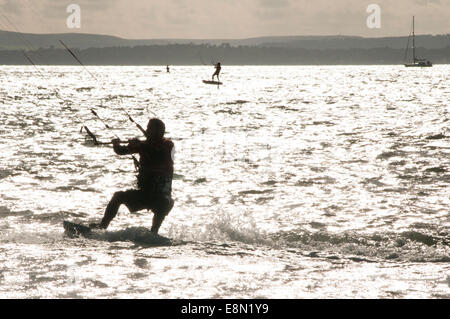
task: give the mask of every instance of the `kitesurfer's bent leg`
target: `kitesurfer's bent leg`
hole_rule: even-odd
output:
[[[104,216],[101,222],[98,226],[100,228],[106,229],[111,221],[115,218],[119,209],[120,205],[126,203],[127,199],[126,192],[120,191],[115,193],[106,207]]]
[[[117,214],[120,207],[123,203],[128,208],[130,212],[134,212],[145,209],[149,209],[153,211],[154,214],[151,231],[157,233],[161,225],[165,218],[174,206],[174,201],[170,195],[149,195],[145,190],[129,190],[125,191],[119,191],[114,194],[107,206],[105,210],[104,216],[100,224],[89,224],[90,228],[97,228],[106,229]]]
[[[126,191],[119,191],[114,194],[107,206],[105,210],[104,216],[100,224],[93,223],[89,225],[91,229],[92,228],[98,228],[105,229],[109,226],[110,222],[114,219],[121,205],[124,204],[128,207],[130,211],[137,211],[143,208],[137,207],[133,207],[130,209],[133,203],[137,202],[136,199],[138,193],[139,195],[139,191],[135,190],[128,190]]]

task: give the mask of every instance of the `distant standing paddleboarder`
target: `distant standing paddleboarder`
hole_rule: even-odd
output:
[[[212,76],[212,81],[214,81],[214,76],[217,76],[217,80],[220,81],[219,79],[219,75],[221,71],[221,64],[220,62],[216,64],[215,67],[216,71],[215,72]]]

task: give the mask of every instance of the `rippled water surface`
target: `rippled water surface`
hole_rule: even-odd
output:
[[[450,66],[437,65],[429,70],[392,66],[224,67],[221,75],[222,87],[204,85],[201,80],[211,78],[213,67],[172,67],[170,75],[161,67],[88,67],[96,80],[80,67],[40,67],[40,74],[32,67],[2,67],[0,71],[0,149],[0,298],[414,298],[450,298],[450,120]],[[176,146],[173,192],[176,205],[161,227],[160,234],[171,239],[169,243],[157,246],[147,234],[153,214],[145,212],[130,214],[123,206],[107,232],[96,232],[92,239],[70,238],[64,235],[62,220],[85,222],[99,221],[109,199],[115,191],[134,187],[135,175],[132,159],[115,155],[109,146],[95,146],[80,127],[87,126],[102,142],[118,136],[123,139],[140,136],[138,129],[127,117],[127,112],[143,127],[153,115],[163,119]],[[104,123],[93,116],[91,109],[95,110]]]

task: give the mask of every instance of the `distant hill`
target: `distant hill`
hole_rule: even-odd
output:
[[[73,50],[82,62],[87,65],[211,65],[211,63],[219,61],[225,65],[353,65],[384,64],[400,64],[404,63],[405,50],[388,48],[356,49],[331,49],[325,50],[297,48],[251,46],[231,46],[227,44],[216,45],[204,44],[200,45],[192,44],[174,44],[172,45],[153,45],[129,47],[115,47],[80,49]],[[77,65],[77,61],[64,49],[54,49],[42,49],[26,52],[36,65]],[[419,57],[425,57],[436,64],[450,64],[450,45],[445,48],[435,49],[416,48],[416,52]],[[0,54],[0,64],[9,65],[30,65],[21,50],[2,50]]]
[[[260,45],[267,47],[301,48],[310,49],[330,50],[331,49],[365,49],[382,48],[405,49],[408,41],[408,36],[402,37],[393,37],[369,38],[350,36],[315,36],[313,37],[288,37],[268,38]],[[439,49],[450,45],[450,34],[444,35],[416,35],[416,45],[429,49]]]
[[[59,40],[63,41],[72,48],[84,49],[93,48],[120,47],[129,47],[153,45],[184,44],[199,44],[219,45],[223,43],[227,43],[231,46],[250,46],[311,49],[327,50],[340,49],[369,49],[386,47],[396,49],[405,48],[408,37],[399,37],[367,38],[352,36],[292,36],[262,37],[243,39],[146,39],[138,40],[124,39],[119,37],[103,35],[75,33],[53,34],[39,34],[21,33],[5,31],[0,31],[0,50],[31,50],[51,48],[60,48]],[[445,35],[420,35],[416,36],[416,41],[417,45],[429,49],[436,49],[443,48],[450,45],[450,34]]]
[[[85,65],[209,65],[216,60],[226,65],[265,65],[372,64],[400,64],[404,62],[405,50],[408,37],[367,38],[350,36],[302,36],[266,37],[228,40],[220,39],[210,40],[170,39],[130,40],[111,36],[88,34],[28,34],[0,31],[0,64],[9,65],[29,65],[30,63],[22,53],[23,49],[36,65],[76,65],[77,63],[60,44],[59,39],[75,50]],[[450,64],[450,35],[423,35],[416,37],[416,52],[419,57],[425,57],[436,64]]]

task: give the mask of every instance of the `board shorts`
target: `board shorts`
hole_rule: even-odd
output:
[[[171,187],[172,181],[171,179],[161,178],[146,185],[146,187],[137,189],[131,189],[123,192],[122,197],[122,202],[128,208],[130,212],[134,212],[145,209],[153,211],[156,214],[160,214],[167,215],[174,205],[174,201],[171,196]]]
[[[149,193],[147,191],[140,189],[129,189],[131,190],[124,191],[122,195],[123,200],[123,204],[128,208],[130,212],[135,212],[146,209],[151,211],[157,214],[167,215],[170,211],[174,205],[174,200],[168,195]]]

